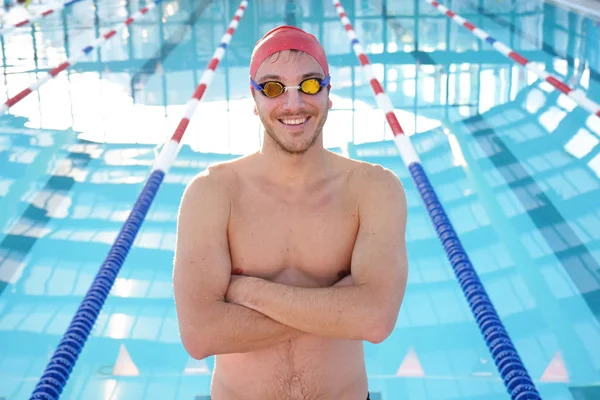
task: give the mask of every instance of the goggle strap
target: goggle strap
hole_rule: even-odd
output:
[[[251,78],[250,77],[250,81],[253,88],[259,91],[263,91],[263,88]]]

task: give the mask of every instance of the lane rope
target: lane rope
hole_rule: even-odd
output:
[[[397,119],[390,99],[379,82],[347,15],[338,0],[332,0],[354,51],[373,90],[377,104],[383,112],[394,135],[394,141],[406,166],[409,170],[457,278],[490,352],[503,379],[505,385],[513,400],[522,400],[527,399],[542,400],[505,328],[457,235],[423,168],[416,152],[409,139],[404,133]]]
[[[248,1],[243,0],[237,10],[234,17],[207,67],[197,88],[189,102],[184,116],[169,142],[163,147],[146,183],[111,249],[74,316],[67,330],[47,365],[45,370],[35,388],[30,399],[57,400],[62,392],[103,306],[151,205],[169,168],[177,157],[181,140],[198,104],[213,78],[216,69],[248,5]]]
[[[78,53],[71,57],[66,61],[51,70],[51,71],[28,87],[6,101],[0,108],[0,116],[6,114],[9,109],[50,80],[66,69],[75,65],[81,58],[90,54],[95,49],[100,47],[108,40],[123,30],[137,19],[141,18],[149,11],[155,8],[159,4],[164,0],[156,0],[151,3],[128,18],[118,27],[97,38],[92,44],[85,47]]]
[[[0,29],[0,36],[3,36],[13,31],[17,28],[22,27],[29,25],[38,20],[54,13],[72,5],[83,0],[70,0],[70,1],[57,5],[55,8],[49,9],[38,14],[34,15],[29,18],[12,25]]]
[[[536,65],[512,49],[500,42],[484,31],[478,28],[473,24],[435,0],[424,0],[436,8],[441,13],[447,16],[457,24],[467,29],[480,39],[492,45],[495,50],[537,75],[541,79],[549,83],[554,87],[572,99],[578,104],[593,115],[600,117],[600,105],[588,98],[582,90],[573,88],[556,77],[541,69]]]

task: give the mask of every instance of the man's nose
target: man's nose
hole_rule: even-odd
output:
[[[301,92],[298,88],[292,87],[287,89],[283,95],[284,97],[284,108],[290,110],[295,110],[303,107],[304,103]]]

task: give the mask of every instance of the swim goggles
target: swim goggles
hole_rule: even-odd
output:
[[[270,98],[274,98],[279,96],[289,89],[291,88],[298,89],[303,93],[310,95],[314,95],[320,92],[321,88],[329,85],[331,77],[329,75],[323,79],[317,78],[309,78],[304,80],[297,86],[284,86],[281,82],[273,81],[269,81],[262,84],[258,84],[250,77],[250,81],[253,88],[262,92],[266,96]]]

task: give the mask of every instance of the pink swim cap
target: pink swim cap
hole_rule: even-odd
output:
[[[321,66],[326,77],[329,73],[328,65],[325,51],[316,38],[316,37],[296,27],[284,25],[275,28],[265,34],[256,44],[251,58],[250,67],[250,76],[253,80],[259,67],[267,57],[277,52],[285,50],[298,50],[306,53],[312,56]]]

